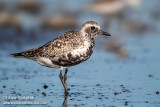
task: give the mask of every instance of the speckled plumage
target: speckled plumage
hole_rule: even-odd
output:
[[[13,54],[16,57],[22,57],[34,60],[38,62],[40,64],[49,67],[58,67],[62,66],[65,67],[69,67],[80,63],[88,59],[91,55],[93,51],[94,45],[94,40],[97,35],[100,31],[99,32],[100,27],[99,26],[96,22],[90,21],[84,24],[83,24],[80,31],[71,31],[64,34],[57,38],[42,46],[41,47],[28,50],[21,53]],[[48,62],[50,59],[50,62],[57,66],[51,66],[50,64],[46,64],[41,60],[45,60],[47,57]],[[92,26],[96,26],[95,30],[92,34],[90,27]]]
[[[91,39],[86,36],[84,38],[81,33],[77,31],[70,31],[72,32],[68,32],[57,38],[42,46],[38,48],[37,48],[22,52],[20,57],[22,57],[35,60],[36,61],[39,63],[39,61],[37,60],[39,57],[43,57],[48,58],[52,61],[52,63],[59,66],[59,67],[62,66],[67,67],[72,66],[81,62],[84,61],[89,58],[93,51],[94,45],[94,40]],[[83,50],[83,48],[85,52],[81,51],[78,53],[74,53],[75,49],[78,52],[78,49]],[[43,64],[40,63],[42,66]],[[87,45],[88,43],[88,47]],[[85,49],[86,47],[86,51]]]
[[[14,57],[18,57],[25,58],[37,61],[41,65],[53,68],[58,68],[65,67],[68,71],[68,67],[70,67],[80,63],[88,59],[91,55],[92,54],[95,43],[95,38],[99,35],[103,35],[110,36],[110,34],[101,30],[99,25],[95,22],[93,21],[89,21],[82,25],[80,31],[71,31],[64,34],[57,38],[38,48],[31,49],[20,53],[13,54]],[[65,90],[65,92],[67,92],[65,84],[65,81],[62,80],[62,77],[61,77],[60,77]],[[61,76],[61,74],[59,75]]]

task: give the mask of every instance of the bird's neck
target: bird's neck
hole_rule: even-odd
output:
[[[91,46],[93,49],[95,45],[95,38],[91,38],[90,36],[86,36],[87,43],[88,41],[90,45],[89,48]]]
[[[93,36],[87,33],[81,32],[81,36],[84,36],[85,39],[83,40],[86,41],[91,45],[92,45],[94,49],[95,41],[96,36]]]

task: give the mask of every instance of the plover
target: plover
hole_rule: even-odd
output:
[[[47,16],[47,17],[43,19],[42,23],[42,27],[44,28],[55,29],[53,30],[57,29],[55,30],[66,29],[71,29],[76,27],[78,20],[77,22],[78,18],[77,15],[73,14],[72,14],[69,12],[61,12],[63,13],[59,13],[52,16]]]
[[[16,28],[17,29],[23,27],[21,25],[21,21],[19,17],[16,15],[16,16],[7,12],[0,12],[0,27],[7,27],[5,26],[9,27],[7,26],[12,26]]]
[[[68,94],[67,87],[66,89],[66,84],[68,68],[72,66],[76,65],[87,60],[91,55],[93,51],[93,49],[95,45],[95,38],[99,35],[111,36],[109,33],[102,31],[100,27],[97,22],[91,21],[87,21],[89,22],[84,23],[79,31],[73,31],[67,32],[59,37],[55,39],[40,47],[32,49],[19,53],[11,54],[15,57],[20,58],[25,58],[33,60],[39,63],[40,65],[52,68],[60,68],[60,72],[59,77],[61,81],[64,88],[66,94]],[[62,76],[63,68],[65,68],[64,78],[63,76]]]
[[[96,13],[103,15],[109,15],[118,14],[125,10],[127,6],[129,8],[133,8],[133,9],[138,7],[141,3],[142,0],[96,0],[91,3],[92,4],[87,5],[87,9],[88,9]]]
[[[108,28],[110,25],[115,19],[119,21],[118,22],[121,26],[121,22],[123,22],[127,15],[128,17],[128,14],[133,13],[136,8],[138,8],[141,3],[142,0],[94,0],[92,3],[87,5],[86,8],[88,10],[92,12],[102,16],[104,20],[103,24],[104,28]]]
[[[119,59],[120,58],[127,58],[125,57],[129,56],[128,50],[126,49],[122,41],[118,36],[114,35],[112,35],[112,39],[111,39],[104,44],[103,46],[105,46],[106,50],[109,52],[111,52],[117,55]]]
[[[124,0],[96,0],[91,3],[92,4],[87,5],[87,9],[95,13],[102,15],[109,15],[118,14],[121,10],[122,12],[125,6]]]

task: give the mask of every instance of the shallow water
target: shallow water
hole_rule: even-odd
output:
[[[69,93],[70,93],[67,99],[67,105],[70,106],[108,106],[139,106],[144,107],[149,106],[156,107],[160,106],[160,100],[159,102],[160,95],[155,93],[160,90],[160,76],[159,78],[160,72],[159,73],[160,65],[159,67],[160,60],[159,55],[160,49],[156,49],[160,44],[160,37],[155,35],[156,36],[150,36],[143,38],[131,38],[125,37],[126,45],[130,53],[130,57],[123,59],[119,59],[111,53],[107,53],[102,50],[95,49],[93,54],[89,60],[79,65],[73,67],[69,69],[67,83],[70,90]],[[0,70],[0,82],[1,92],[0,97],[5,96],[35,96],[35,101],[40,102],[47,102],[47,106],[61,106],[64,100],[63,88],[59,79],[59,69],[54,69],[43,67],[39,65],[35,62],[25,59],[16,59],[9,56],[7,51],[1,51]],[[0,100],[1,105],[6,100]],[[44,85],[49,86],[44,90]],[[42,92],[46,93],[46,96],[42,95]],[[134,43],[139,40],[141,42]],[[149,41],[155,41],[151,43]],[[35,47],[31,45],[30,47]]]
[[[39,39],[35,40],[31,40],[31,43],[27,44],[28,41],[23,36],[13,39],[21,43],[17,45],[15,41],[9,41],[1,42],[0,51],[0,106],[4,107],[3,103],[7,101],[13,101],[3,99],[4,96],[9,96],[13,97],[18,96],[34,96],[35,100],[30,100],[37,102],[47,102],[47,105],[44,105],[44,107],[60,107],[66,101],[67,106],[84,107],[82,106],[91,107],[122,107],[126,106],[133,107],[160,107],[160,66],[159,67],[160,61],[160,47],[160,38],[159,34],[160,26],[159,21],[151,20],[148,16],[153,7],[152,3],[148,1],[143,5],[141,10],[143,14],[135,17],[140,17],[146,21],[152,26],[156,27],[153,32],[142,34],[134,34],[126,33],[118,31],[113,27],[111,33],[116,32],[121,39],[123,42],[126,49],[129,53],[129,56],[125,58],[118,58],[114,53],[107,52],[103,49],[99,49],[99,47],[104,47],[100,44],[98,44],[102,39],[97,38],[96,43],[97,45],[92,56],[91,55],[90,59],[76,66],[70,68],[68,74],[67,84],[68,88],[70,94],[66,98],[64,95],[64,90],[59,78],[59,69],[54,69],[48,68],[41,66],[35,62],[30,60],[24,59],[17,59],[10,56],[11,53],[19,52],[39,46],[40,46],[47,42],[56,37],[50,35],[58,35],[66,31],[52,33],[48,32],[39,33]],[[14,34],[14,32],[7,31],[8,35]],[[81,21],[88,20],[88,18],[83,17]],[[12,100],[14,101],[21,102],[20,100]],[[146,12],[146,8],[149,10]],[[6,107],[10,106],[6,104]],[[100,20],[99,18],[96,20]],[[15,105],[11,105],[12,107]]]

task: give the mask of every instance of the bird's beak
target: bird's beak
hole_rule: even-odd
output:
[[[100,35],[111,36],[109,33],[102,30],[100,31]]]

